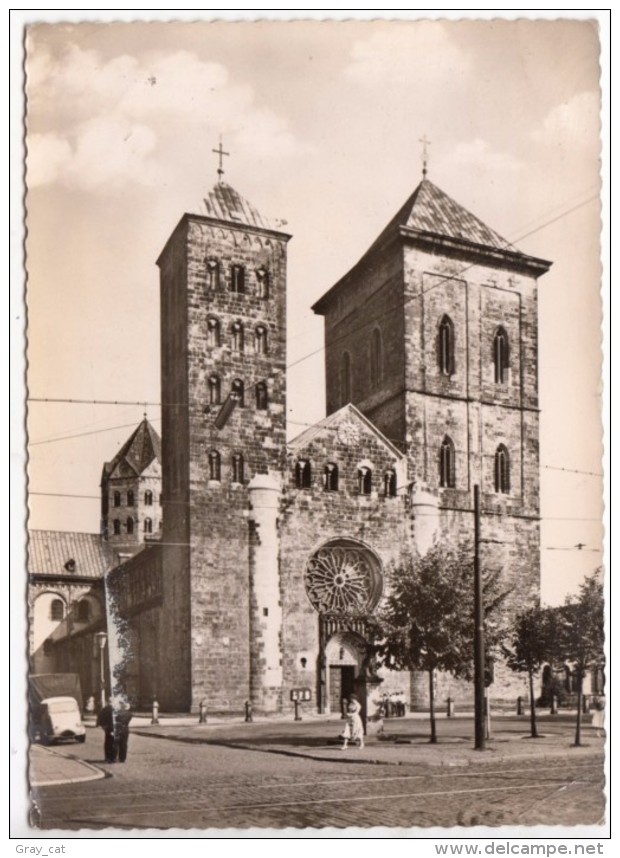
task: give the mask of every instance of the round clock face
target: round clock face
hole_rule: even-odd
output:
[[[360,434],[357,426],[351,422],[344,422],[338,429],[338,437],[341,442],[349,446],[353,445],[359,441]]]

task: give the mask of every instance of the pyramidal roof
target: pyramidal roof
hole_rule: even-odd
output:
[[[215,219],[242,224],[272,230],[276,228],[259,213],[257,209],[242,197],[238,192],[225,182],[218,182],[203,200],[199,213]]]
[[[161,439],[145,417],[136,429],[116,454],[112,460],[104,465],[104,475],[109,475],[123,459],[135,470],[137,474],[141,474],[151,463],[155,459],[161,462]]]
[[[381,235],[397,226],[401,226],[421,232],[442,236],[500,250],[508,250],[518,252],[508,241],[486,225],[478,218],[450,197],[428,179],[424,179],[418,186]]]
[[[514,269],[534,272],[537,276],[548,270],[552,263],[525,254],[514,246],[425,177],[353,268],[314,304],[312,309],[318,313],[323,313],[334,291],[355,272],[368,261],[370,255],[396,237],[402,237],[428,245],[428,243],[443,245],[447,252],[456,253],[470,259],[486,259],[513,267]]]

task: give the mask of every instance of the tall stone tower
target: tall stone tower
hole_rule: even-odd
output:
[[[163,582],[166,610],[162,616],[162,639],[175,641],[167,656],[166,672],[173,676],[160,703],[195,708],[205,697],[211,710],[241,711],[250,691],[250,663],[260,664],[267,656],[250,643],[250,625],[255,627],[254,641],[269,640],[271,668],[279,669],[278,632],[270,628],[278,601],[277,549],[265,551],[277,541],[259,528],[276,529],[276,519],[265,507],[265,499],[277,494],[285,461],[286,380],[286,247],[290,236],[274,228],[220,176],[220,180],[205,199],[199,214],[184,214],[160,255],[162,368],[164,553]],[[251,514],[253,492],[257,493],[261,513]],[[271,605],[258,604],[266,592],[270,593]]]
[[[540,584],[539,497],[537,278],[548,270],[551,263],[522,254],[425,177],[359,262],[314,305],[315,312],[325,316],[327,404],[329,414],[351,400],[407,457],[416,543],[424,549],[433,534],[427,533],[434,506],[442,538],[456,540],[473,535],[472,488],[480,484],[483,516],[483,561],[487,568],[504,569],[517,601],[534,597]]]

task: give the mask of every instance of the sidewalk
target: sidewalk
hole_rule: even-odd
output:
[[[574,748],[574,719],[561,715],[538,718],[539,739],[529,738],[529,720],[526,716],[495,718],[492,725],[492,735],[485,751],[474,750],[474,723],[471,717],[437,719],[438,744],[429,744],[430,725],[427,718],[410,717],[385,720],[383,735],[367,736],[364,750],[352,745],[343,751],[339,737],[344,725],[342,720],[334,718],[311,718],[298,722],[289,720],[263,721],[246,724],[242,722],[210,722],[198,725],[196,717],[181,724],[162,719],[158,725],[132,724],[132,732],[145,736],[192,743],[210,744],[282,755],[307,758],[321,761],[393,765],[462,766],[510,761],[569,759],[594,756],[602,758],[604,753],[604,739],[597,737],[587,718],[582,728],[582,747]]]
[[[31,787],[36,787],[79,782],[93,780],[105,777],[104,771],[84,761],[71,757],[66,756],[51,749],[32,742],[29,751],[29,781]]]

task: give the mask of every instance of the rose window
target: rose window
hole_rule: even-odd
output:
[[[314,608],[321,613],[342,614],[364,614],[370,612],[376,605],[381,595],[382,581],[379,561],[369,550],[356,543],[343,540],[323,547],[315,553],[308,563],[305,580],[307,594]]]

